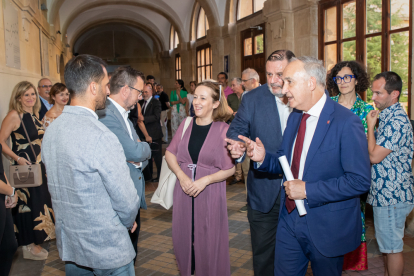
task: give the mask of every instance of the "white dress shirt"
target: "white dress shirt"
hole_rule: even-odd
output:
[[[51,107],[53,107],[53,104],[50,104],[47,100],[43,98],[39,95],[40,100],[41,100],[47,109],[48,110],[50,110]]]
[[[289,102],[288,104],[284,104],[282,100],[278,97],[275,96],[277,107],[279,115],[282,133],[282,136],[286,127],[288,118],[292,110],[293,109],[289,106]]]
[[[84,108],[85,109],[92,113],[97,120],[99,118],[95,111],[94,111],[89,108],[82,106],[76,106],[79,107]]]
[[[124,123],[125,123],[128,130],[129,135],[132,140],[134,140],[132,135],[132,131],[129,122],[128,115],[130,112],[131,111],[126,111],[125,108],[124,108],[120,105],[114,100],[109,97],[107,99],[111,101],[120,113],[123,119],[124,119]],[[136,168],[140,168],[142,164],[140,162],[139,165],[133,164]]]
[[[281,126],[282,136],[283,136],[285,129],[287,125],[287,121],[289,116],[292,111],[292,108],[289,106],[289,102],[288,104],[284,104],[282,100],[278,97],[275,96],[276,103],[278,111]],[[240,158],[236,160],[239,164],[245,155],[245,152]],[[246,93],[250,91],[246,91],[242,93],[242,96]]]
[[[298,177],[298,179],[302,180],[304,168],[306,160],[307,155],[316,129],[321,112],[325,104],[327,98],[325,92],[320,100],[307,112],[303,112],[311,115],[306,121],[306,129],[301,156]],[[294,149],[292,153],[291,159],[293,162]],[[297,139],[295,137],[295,142],[293,145],[293,150]]]
[[[142,110],[142,114],[145,114],[145,110],[147,109],[148,105],[150,102],[152,98],[152,96],[147,100],[146,101],[145,109]],[[145,99],[144,102],[145,104]]]

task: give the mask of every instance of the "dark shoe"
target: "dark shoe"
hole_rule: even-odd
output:
[[[247,205],[243,206],[239,211],[239,212],[243,213],[247,212],[247,208],[248,210]]]
[[[162,144],[168,144],[168,142],[162,141]]]
[[[159,178],[155,178],[150,181],[154,182],[159,182]]]
[[[233,181],[229,183],[229,185],[233,185],[241,181],[241,180],[234,179]]]

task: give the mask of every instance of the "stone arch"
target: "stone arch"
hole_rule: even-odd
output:
[[[210,27],[222,26],[224,22],[220,22],[220,19],[217,4],[216,6],[215,0],[197,0],[197,1],[199,4],[204,10],[206,14],[207,18],[209,22]]]
[[[229,25],[230,24],[236,23],[237,19],[237,8],[238,0],[227,0],[226,3],[225,21],[224,22],[225,26]]]
[[[109,23],[118,23],[123,24],[137,28],[144,32],[147,35],[154,41],[154,52],[160,52],[166,49],[162,39],[156,35],[154,30],[148,28],[148,26],[146,25],[141,24],[135,21],[124,19],[100,19],[102,20],[97,20],[90,23],[86,26],[84,28],[80,28],[73,36],[73,38],[71,41],[71,48],[73,49],[75,42],[79,39],[82,34],[97,26]]]
[[[135,2],[128,1],[124,1],[104,0],[105,1],[93,2],[87,3],[76,8],[70,15],[67,21],[63,23],[62,32],[62,38],[66,35],[67,30],[70,25],[77,16],[86,11],[99,7],[111,5],[126,5],[139,7],[146,8],[155,12],[161,15],[167,19],[174,27],[177,32],[181,42],[182,41],[185,42],[185,32],[183,27],[181,23],[177,21],[178,15],[166,4],[161,7],[149,1],[143,1],[143,0]],[[52,8],[50,16],[50,22],[54,22],[56,20],[59,9],[61,7],[65,0],[57,0],[52,4]]]
[[[217,27],[220,26],[219,21],[219,15],[217,9],[217,7],[215,3],[213,4],[214,8],[211,8],[211,2],[208,0],[196,0],[193,6],[191,20],[190,19],[190,24],[189,41],[193,41],[197,39],[196,36],[197,14],[198,15],[200,8],[203,8],[207,17],[210,29],[213,27]]]

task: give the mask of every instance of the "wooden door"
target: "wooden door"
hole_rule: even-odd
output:
[[[254,27],[256,28],[251,28],[241,31],[242,63],[242,71],[247,68],[251,68],[256,70],[259,75],[261,84],[266,83],[265,66],[266,61],[265,52],[265,23],[260,25]]]

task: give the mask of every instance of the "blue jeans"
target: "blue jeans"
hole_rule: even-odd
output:
[[[399,203],[389,206],[380,207],[374,206],[373,208],[374,218],[375,234],[379,247],[381,253],[398,253],[403,251],[403,241],[405,224],[406,218],[412,210],[414,205],[407,203]]]
[[[65,267],[65,271],[67,276],[135,276],[133,261],[130,262],[130,263],[124,266],[118,268],[110,269],[95,269],[76,265],[75,263],[71,262],[66,262]]]

